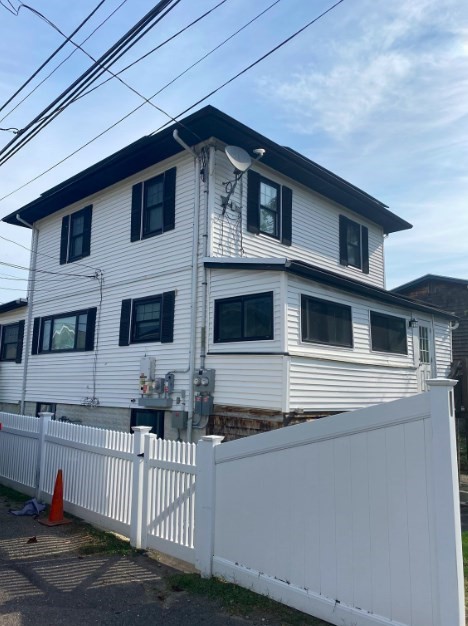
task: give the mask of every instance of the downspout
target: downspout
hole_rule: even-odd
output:
[[[192,442],[193,416],[193,393],[192,382],[194,375],[195,367],[196,335],[198,284],[198,258],[200,206],[200,165],[197,153],[181,139],[176,128],[173,132],[173,137],[176,142],[193,155],[194,161],[195,189],[194,206],[194,222],[192,242],[192,265],[191,280],[192,284],[191,303],[190,338],[189,355],[189,366],[184,370],[172,370],[176,373],[185,373],[189,372],[189,381],[187,399],[188,418],[187,423],[187,441]]]
[[[25,342],[23,371],[20,408],[20,414],[24,414],[27,380],[27,374],[29,358],[30,348],[32,321],[33,302],[35,281],[37,252],[39,232],[38,228],[30,224],[24,220],[17,213],[16,220],[32,230],[32,240],[29,275],[28,282],[28,307],[26,322],[26,335]]]

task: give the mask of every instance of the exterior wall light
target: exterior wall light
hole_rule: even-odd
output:
[[[408,325],[410,328],[414,328],[418,326],[418,321],[416,318],[412,317],[411,317],[408,323]]]

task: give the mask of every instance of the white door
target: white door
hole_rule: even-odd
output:
[[[418,334],[419,342],[418,340],[419,363],[419,387],[421,391],[427,391],[427,379],[432,378],[433,374],[433,345],[432,328],[428,325],[420,323],[418,327]]]

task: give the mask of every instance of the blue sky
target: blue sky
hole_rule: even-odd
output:
[[[468,5],[458,0],[345,0],[340,6],[265,61],[211,98],[208,102],[283,145],[294,148],[386,203],[390,209],[414,225],[413,230],[393,234],[385,240],[388,289],[427,273],[468,278]],[[320,0],[280,0],[273,8],[209,58],[159,95],[155,103],[174,116],[236,73],[334,3]],[[141,99],[114,79],[70,107],[0,170],[0,196],[4,196],[59,161],[138,105]],[[273,2],[269,0],[228,0],[207,18],[124,74],[124,79],[148,97],[172,78]],[[63,40],[55,30],[23,7],[16,17],[0,6],[0,103],[4,102]],[[165,123],[167,118],[147,104],[134,115],[56,169],[0,202],[0,216],[10,213],[55,184]],[[63,66],[0,124],[22,128],[89,65],[91,60],[78,50]],[[217,0],[183,1],[113,69],[120,69],[217,4]],[[83,46],[92,56],[99,56],[154,5],[151,0],[128,0]],[[32,0],[31,5],[69,34],[96,5],[97,0],[65,4],[57,0]],[[27,272],[0,265],[0,303],[25,295]],[[29,265],[29,251],[0,238],[0,262]],[[75,38],[79,43],[123,1],[108,0]],[[31,234],[25,229],[0,224],[0,235],[29,247]],[[69,44],[32,86],[74,49]],[[0,147],[10,139],[9,133],[0,133]]]

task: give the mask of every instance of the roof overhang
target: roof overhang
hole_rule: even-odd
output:
[[[206,268],[227,269],[239,269],[261,271],[283,271],[293,275],[339,289],[356,295],[387,304],[442,317],[451,321],[457,321],[458,317],[437,307],[425,305],[419,301],[355,280],[298,260],[276,259],[264,259],[260,262],[256,259],[206,258],[204,262]]]
[[[411,225],[390,211],[386,205],[324,168],[289,148],[281,146],[211,106],[207,106],[152,136],[146,136],[45,192],[40,197],[3,218],[4,222],[24,226],[16,218],[17,214],[28,223],[33,223],[67,206],[96,193],[165,159],[180,153],[183,149],[173,138],[172,134],[176,127],[184,141],[191,146],[215,138],[226,144],[242,146],[248,153],[259,147],[266,150],[262,163],[331,200],[382,226],[385,233],[409,229]]]
[[[0,304],[0,314],[8,312],[13,310],[22,308],[27,306],[27,299],[21,299],[21,298],[16,300]]]
[[[434,282],[444,283],[449,284],[453,284],[468,287],[468,279],[461,279],[457,278],[438,275],[431,274],[427,274],[423,276],[401,285],[393,289],[394,292],[397,293],[405,292],[406,290],[410,290],[415,287],[420,287],[429,283]]]

